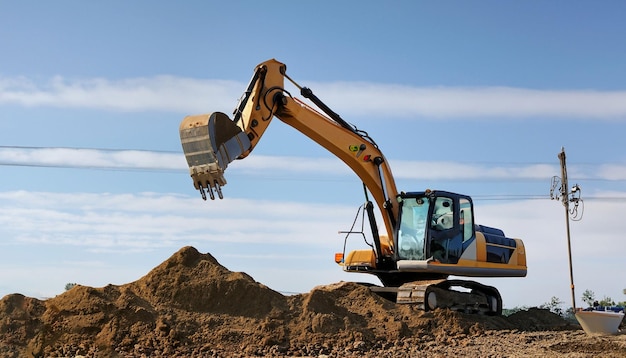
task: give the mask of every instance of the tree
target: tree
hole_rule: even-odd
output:
[[[515,307],[510,309],[506,308],[503,308],[502,311],[502,315],[507,317],[517,312],[524,311],[528,311],[530,307],[526,306],[517,306]]]
[[[76,283],[67,283],[65,286],[65,291],[67,291],[71,289],[77,285]]]
[[[586,289],[582,294],[582,299],[589,307],[593,306],[593,302],[596,300],[595,297],[595,293],[592,291],[588,289]]]
[[[553,296],[550,301],[550,302],[542,304],[539,308],[551,310],[549,311],[563,317],[565,313],[563,310],[561,306],[564,302],[559,299],[558,297],[554,296]]]
[[[603,306],[614,306],[615,304],[616,303],[612,300],[613,299],[607,296],[604,296],[599,302],[600,305]]]

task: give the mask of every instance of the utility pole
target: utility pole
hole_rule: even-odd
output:
[[[564,148],[562,146],[562,149],[558,156],[561,166],[561,178],[553,177],[552,183],[551,194],[550,192],[551,199],[560,200],[565,208],[565,215],[568,251],[569,267],[571,293],[572,307],[574,313],[576,313],[575,290],[572,259],[571,249],[570,226],[570,215],[572,220],[579,221],[582,217],[582,210],[580,216],[578,213],[578,205],[583,202],[580,198],[580,194],[581,190],[577,183],[570,191],[568,184],[566,164],[566,157]],[[570,202],[574,203],[574,208],[570,211]],[[555,194],[555,189],[558,189],[558,193]],[[560,186],[557,184],[560,180]]]

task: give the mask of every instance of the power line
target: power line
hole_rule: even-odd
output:
[[[52,164],[32,163],[33,164],[24,163],[0,162],[0,166],[27,167],[53,168],[72,169],[100,170],[109,171],[117,171],[140,172],[154,172],[177,173],[184,172],[184,169],[164,168],[138,167],[112,166],[99,166],[60,164]]]
[[[98,170],[126,172],[178,173],[186,172],[185,168],[168,168],[144,166],[127,166],[123,164],[111,166],[103,165],[74,164],[66,163],[20,163],[4,161],[0,161],[0,166],[27,167]],[[177,155],[182,155],[181,151],[150,150],[142,149],[128,149],[73,147],[60,147],[44,146],[38,147],[32,146],[0,145],[0,150],[5,149],[30,150],[64,149],[75,150],[86,150],[108,152],[135,152],[158,153]],[[493,195],[489,194],[483,195],[475,194],[471,196],[476,200],[485,201],[538,200],[545,200],[551,198],[543,194],[522,194],[518,195],[498,194]],[[495,182],[505,182],[507,183],[541,181],[547,178],[504,178],[500,179],[496,178],[484,178],[473,180],[465,178],[442,178],[440,179],[428,179],[440,182],[472,182],[476,183]],[[280,176],[254,176],[254,181],[263,180],[281,181],[342,182],[348,182],[348,179],[334,178],[311,178],[308,176],[304,178]],[[626,197],[587,197],[586,200],[612,202],[622,202],[626,201]],[[584,180],[613,181],[626,181],[626,180],[592,179],[584,179]],[[246,178],[242,175],[234,174],[233,177]],[[486,163],[484,162],[474,162],[477,163]],[[497,164],[495,161],[490,163]]]
[[[117,166],[94,165],[61,163],[18,163],[14,162],[0,161],[0,166],[44,168],[67,169],[99,170],[108,171],[131,172],[172,173],[182,173],[187,171],[183,168],[162,168],[143,166],[145,167],[133,167],[121,165]],[[496,182],[509,183],[519,183],[540,182],[548,178],[479,178],[475,179],[457,178],[441,178],[427,179],[441,183],[459,182],[468,183],[492,183]],[[291,176],[256,175],[253,179],[257,180],[312,182],[347,182],[351,179],[333,178],[318,178]],[[589,200],[620,201],[623,198],[597,197],[588,197]],[[594,179],[584,179],[584,181],[622,182],[626,180]],[[525,199],[544,199],[546,195],[523,195]],[[509,200],[509,198],[491,197],[484,197],[480,200]],[[233,173],[231,177],[246,178],[241,174]],[[166,151],[159,151],[163,153],[182,154],[182,152]],[[110,151],[128,151],[124,149],[102,149]],[[401,178],[398,180],[416,180],[414,179],[405,179]],[[139,150],[146,152],[153,152],[148,150]],[[0,148],[5,148],[8,146],[0,146]]]
[[[516,195],[503,194],[501,195],[490,195],[472,194],[471,196],[474,201],[496,201],[519,200],[550,200],[549,196],[545,195],[522,194]]]
[[[127,151],[144,152],[150,152],[170,154],[183,155],[182,151],[148,149],[124,148],[108,148],[86,147],[45,146],[30,146],[8,145],[0,145],[0,149],[17,149],[34,150],[57,149],[84,150],[88,150],[110,152],[123,152]],[[509,160],[505,162],[489,161],[463,161],[464,164],[489,165],[544,165],[557,166],[553,163],[549,162],[525,162],[527,161],[513,162]],[[626,165],[626,163],[618,162],[604,162],[600,163],[596,162],[592,163],[588,162],[574,162],[575,165],[582,166],[590,165],[588,166],[609,165],[613,164],[618,165]],[[609,179],[584,179],[587,180],[611,180]],[[572,162],[570,161],[569,165],[571,166]]]
[[[154,152],[158,153],[179,154],[183,154],[182,151],[169,151],[163,150],[141,149],[134,149],[128,148],[124,149],[114,148],[77,147],[41,146],[38,147],[34,146],[28,146],[6,145],[0,145],[0,149],[23,149],[32,150],[59,149],[82,150],[91,150],[96,151],[115,152],[134,151],[143,152]]]

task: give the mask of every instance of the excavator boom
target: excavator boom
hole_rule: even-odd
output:
[[[207,191],[212,199],[215,199],[214,191],[222,198],[221,187],[227,183],[224,173],[229,163],[237,159],[244,159],[255,147],[274,117],[291,126],[325,148],[348,165],[363,182],[381,211],[388,238],[392,238],[398,212],[398,208],[391,203],[397,191],[389,164],[376,144],[366,133],[349,124],[319,100],[310,89],[303,87],[292,81],[304,97],[308,98],[321,109],[316,109],[293,97],[284,89],[284,79],[287,78],[285,65],[273,59],[259,64],[247,89],[234,112],[232,121],[226,114],[219,112],[185,117],[180,126],[181,141],[195,188],[200,191],[205,200]],[[392,255],[392,245],[389,240],[382,244],[375,238],[379,260]]]

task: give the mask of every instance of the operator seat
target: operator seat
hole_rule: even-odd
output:
[[[453,228],[453,217],[452,204],[450,200],[446,199],[447,200],[437,200],[434,211],[432,227],[437,230],[445,230]]]

